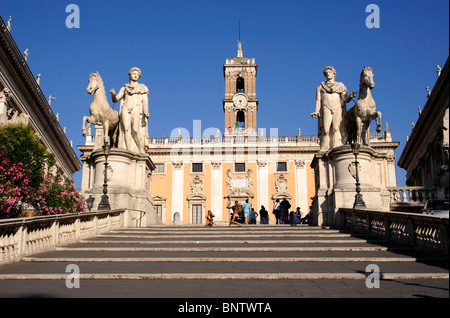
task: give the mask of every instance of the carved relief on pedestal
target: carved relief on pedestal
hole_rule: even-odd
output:
[[[348,169],[349,173],[351,174],[354,179],[356,179],[356,173],[355,162],[351,162],[350,164],[349,162]],[[361,165],[358,165],[358,174],[361,174]]]

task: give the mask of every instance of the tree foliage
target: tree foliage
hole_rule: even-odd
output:
[[[54,155],[47,152],[45,148],[36,136],[30,126],[16,125],[0,126],[0,218],[10,218],[22,216],[23,209],[32,207],[37,215],[54,214],[77,212],[85,212],[85,207],[82,199],[71,180],[65,180],[58,174],[49,173],[55,165]]]

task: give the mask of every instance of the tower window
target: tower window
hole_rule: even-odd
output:
[[[236,93],[244,93],[245,87],[245,82],[244,78],[240,77],[238,77],[236,83]]]
[[[238,128],[245,128],[245,115],[244,111],[238,111],[236,116],[236,120],[238,123]]]

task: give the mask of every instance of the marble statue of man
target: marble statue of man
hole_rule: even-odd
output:
[[[138,83],[138,80],[141,76],[141,72],[139,68],[133,66],[128,73],[130,82],[122,87],[116,96],[114,89],[110,90],[113,102],[121,101],[119,113],[120,119],[120,127],[119,134],[123,135],[125,143],[125,148],[130,151],[134,151],[133,142],[135,142],[139,153],[145,153],[145,138],[147,135],[147,119],[149,118],[148,107],[149,90],[146,85]]]
[[[346,103],[350,102],[351,99],[356,96],[356,92],[353,92],[347,97],[347,89],[343,83],[335,81],[336,71],[332,66],[326,66],[323,72],[327,82],[323,82],[316,88],[316,100],[315,111],[311,114],[312,118],[318,117],[319,123],[319,127],[320,149],[325,151],[345,144],[346,140],[346,135],[344,118],[346,111]]]

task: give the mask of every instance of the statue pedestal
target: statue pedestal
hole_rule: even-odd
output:
[[[339,208],[353,208],[356,192],[356,179],[355,158],[352,152],[350,145],[344,145],[333,149],[327,152],[318,152],[315,156],[311,164],[313,170],[315,175],[316,193],[312,203],[313,207],[313,225],[338,226],[342,221],[337,213]],[[386,187],[385,160],[385,155],[377,153],[373,148],[365,146],[361,146],[358,158],[358,171],[361,190],[367,209],[378,210],[389,210],[389,193]]]
[[[111,209],[125,209],[128,211],[125,222],[125,226],[146,226],[152,224],[161,224],[161,220],[157,217],[151,196],[151,178],[152,172],[155,168],[153,162],[147,154],[138,154],[122,149],[112,148],[107,160],[108,167],[107,170],[107,192]],[[105,164],[105,157],[102,149],[95,149],[89,157],[90,173],[90,182],[82,192],[92,210],[97,210],[103,191]]]

